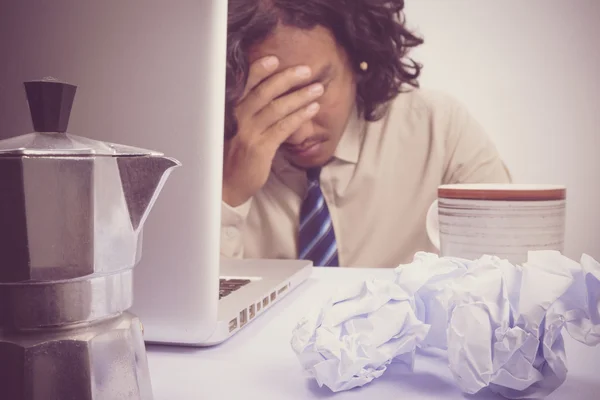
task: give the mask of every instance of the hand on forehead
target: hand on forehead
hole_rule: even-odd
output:
[[[322,73],[325,68],[333,66],[337,63],[341,62],[340,52],[333,36],[327,29],[319,26],[310,30],[303,30],[298,28],[279,25],[274,32],[263,41],[251,47],[249,54],[249,61],[251,63],[268,56],[276,56],[280,62],[276,72],[292,67],[303,65],[309,66],[314,74]]]

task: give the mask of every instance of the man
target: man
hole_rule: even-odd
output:
[[[435,251],[425,232],[425,214],[437,194],[437,186],[447,183],[510,182],[510,176],[495,148],[480,126],[459,103],[447,96],[420,90],[417,81],[422,66],[407,58],[408,51],[424,42],[403,25],[403,0],[229,0],[227,63],[227,83],[222,218],[221,253],[224,257],[309,259],[319,266],[374,267],[393,267],[411,260],[416,251]]]

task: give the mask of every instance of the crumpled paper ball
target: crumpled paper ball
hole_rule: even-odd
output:
[[[391,362],[403,363],[410,371],[413,367],[415,351],[427,334],[429,326],[418,319],[414,312],[413,297],[392,281],[370,280],[363,283],[343,287],[323,305],[302,319],[294,330],[291,344],[305,370],[315,378],[320,387],[325,385],[334,392],[346,390],[363,385],[382,375]]]
[[[552,313],[564,319],[566,331],[577,341],[590,346],[594,346],[600,344],[600,263],[588,255],[583,253],[579,264],[565,257],[560,256],[563,263],[563,268],[567,269],[573,278],[571,285],[553,306]],[[555,253],[545,252],[531,252],[527,265],[537,267],[550,264],[558,257]]]
[[[473,394],[486,387],[503,396],[512,399],[545,397],[562,385],[567,377],[567,368],[562,329],[568,325],[567,331],[575,333],[575,339],[590,346],[598,343],[598,293],[598,274],[600,266],[589,257],[583,256],[581,265],[555,252],[532,252],[524,266],[513,265],[495,257],[485,256],[470,265],[468,272],[452,282],[448,313],[449,317],[447,333],[449,366],[459,387],[466,393]]]
[[[447,350],[449,366],[458,386],[466,393],[475,393],[486,387],[508,398],[539,398],[548,395],[564,382],[567,372],[562,332],[563,328],[577,340],[591,346],[600,343],[600,264],[585,254],[579,264],[554,251],[529,252],[528,262],[521,267],[489,255],[473,261],[420,252],[416,254],[412,263],[397,267],[394,281],[374,280],[343,287],[326,302],[300,321],[293,333],[292,346],[305,370],[319,383],[336,392],[364,385],[382,375],[391,362],[402,362],[412,371],[417,348],[434,347]]]
[[[424,341],[419,346],[423,348],[430,347],[446,349],[447,335],[446,335],[449,301],[453,294],[451,287],[452,281],[466,274],[472,262],[468,260],[457,258],[441,258],[436,254],[421,252],[415,254],[413,263],[401,265],[395,269],[395,283],[414,297],[415,311],[417,318],[430,326],[428,334]]]

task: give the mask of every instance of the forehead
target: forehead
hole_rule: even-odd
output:
[[[343,62],[344,58],[343,49],[337,45],[334,37],[328,29],[318,26],[310,30],[306,30],[294,27],[286,26],[280,24],[271,35],[270,35],[263,41],[251,47],[249,53],[249,58],[250,64],[260,58],[271,55],[278,56],[280,63],[279,70],[298,65],[309,65],[313,70],[317,70],[329,64],[335,65]]]

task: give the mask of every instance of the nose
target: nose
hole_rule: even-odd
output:
[[[303,124],[287,139],[285,143],[293,146],[300,145],[307,139],[314,134],[314,126],[312,121],[308,121]]]

